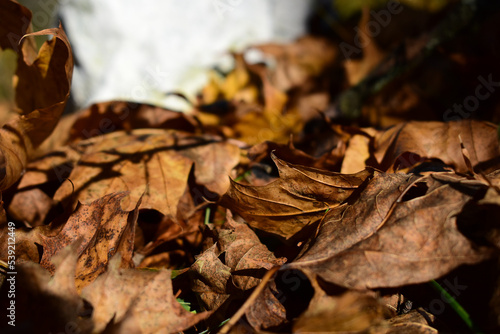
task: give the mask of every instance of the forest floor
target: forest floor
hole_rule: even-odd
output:
[[[95,104],[73,114],[62,116],[70,91],[73,66],[71,47],[62,27],[31,33],[21,18],[31,17],[28,9],[12,1],[0,1],[0,48],[20,49],[15,82],[15,101],[1,105],[5,125],[0,129],[0,189],[3,203],[0,214],[1,309],[7,312],[0,325],[1,332],[34,333],[229,333],[337,332],[387,333],[492,332],[500,330],[500,224],[500,150],[498,128],[500,121],[500,30],[498,5],[479,1],[453,2],[436,13],[391,3],[377,10],[363,9],[361,14],[339,25],[327,36],[307,35],[292,43],[254,46],[273,61],[249,65],[241,54],[235,54],[235,67],[228,73],[214,72],[187,114],[131,101],[113,101]],[[34,35],[54,35],[37,51]]]

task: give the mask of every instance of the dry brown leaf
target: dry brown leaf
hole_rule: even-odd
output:
[[[68,98],[73,68],[73,61],[71,48],[62,27],[50,29],[28,34],[22,37],[18,34],[28,32],[31,17],[27,9],[12,1],[2,1],[1,28],[7,38],[1,39],[1,47],[18,49],[17,41],[25,42],[21,48],[22,52],[19,56],[16,74],[16,103],[22,115],[0,128],[0,163],[2,167],[0,190],[5,190],[18,180],[24,171],[28,160],[33,154],[33,150],[41,144],[51,133],[55,127],[63,111]],[[37,55],[32,36],[53,35],[52,39],[43,44]],[[21,21],[23,26],[19,27]]]
[[[259,95],[258,87],[259,83],[254,73],[249,70],[242,54],[238,53],[233,53],[235,64],[233,69],[228,73],[226,77],[222,78],[214,71],[212,71],[209,83],[203,88],[201,95],[201,102],[206,105],[214,104],[219,99],[239,101],[243,101],[250,104],[257,102]]]
[[[172,333],[182,331],[192,326],[210,314],[206,312],[195,314],[188,312],[177,302],[174,296],[171,279],[171,272],[167,270],[156,271],[133,269],[120,269],[121,258],[116,255],[110,262],[107,271],[96,279],[93,283],[83,289],[82,296],[92,304],[94,308],[92,319],[95,325],[95,331],[100,332],[105,329],[117,333]]]
[[[443,120],[442,116],[437,113],[434,107],[427,101],[420,88],[415,86],[413,80],[408,80],[408,82],[396,82],[391,85],[377,94],[362,106],[362,116],[371,126],[379,128],[386,128],[409,120],[420,121],[424,121]]]
[[[261,65],[247,65],[241,55],[235,55],[236,67],[221,83],[217,83],[212,80],[207,87],[201,100],[202,105],[196,106],[195,114],[202,122],[217,126],[221,134],[240,140],[251,145],[267,140],[283,143],[288,141],[290,134],[298,134],[302,125],[302,121],[296,109],[287,108],[289,98],[285,91],[276,87],[269,78],[268,69]],[[210,105],[203,105],[203,103],[213,103]],[[219,124],[224,125],[221,129]]]
[[[328,295],[318,282],[318,277],[313,273],[305,269],[304,273],[314,289],[314,294],[307,308],[294,322],[293,326],[294,332],[298,333],[319,331],[322,332],[358,332],[365,331],[374,327],[380,324],[384,324],[386,319],[394,315],[390,308],[383,304],[376,296],[376,294],[370,291],[359,291],[349,290],[332,296]]]
[[[415,309],[406,314],[402,314],[392,318],[387,321],[389,328],[380,326],[378,330],[376,329],[371,332],[374,334],[399,334],[397,333],[406,334],[406,333],[413,334],[437,334],[438,330],[430,326],[432,325],[431,321],[435,319],[434,315],[420,308],[421,309]]]
[[[197,293],[203,302],[204,307],[210,310],[214,310],[218,308],[230,297],[231,293],[227,286],[231,276],[231,268],[225,265],[218,257],[218,252],[215,244],[198,256],[190,268],[192,277],[192,290]]]
[[[266,141],[253,146],[248,150],[248,156],[252,163],[259,163],[269,159],[272,153],[280,157],[287,162],[294,164],[334,171],[336,167],[341,159],[342,158],[337,156],[328,154],[320,158],[317,158],[310,155],[299,149],[295,148],[292,142],[285,144],[281,144],[269,141]]]
[[[75,252],[78,257],[76,272],[76,284],[79,289],[89,284],[104,271],[111,257],[119,251],[122,255],[122,266],[127,267],[133,266],[132,259],[134,240],[134,231],[137,218],[137,208],[132,212],[122,210],[121,203],[128,193],[112,193],[89,204],[79,205],[59,231],[50,231],[41,236],[43,249],[43,254],[40,264],[53,273],[54,269],[50,261],[53,255],[76,240],[81,240],[81,244]]]
[[[251,277],[248,273],[252,270],[264,269],[269,270],[274,266],[283,264],[285,261],[284,257],[277,259],[260,240],[250,227],[244,223],[238,222],[233,219],[232,214],[228,211],[226,218],[226,222],[218,232],[217,237],[219,251],[225,252],[225,264],[230,267],[233,274],[233,282],[236,287],[244,291],[253,288],[259,283],[259,279]]]
[[[354,190],[368,178],[374,172],[368,169],[352,175],[344,175],[313,168],[290,164],[272,155],[274,161],[280,173],[280,178],[265,186],[258,187],[242,185],[232,181],[230,187],[221,200],[221,204],[242,216],[251,226],[277,235],[286,238],[290,238],[305,226],[324,217],[326,211],[336,207],[350,196]]]
[[[187,114],[173,111],[151,105],[122,101],[109,101],[111,102],[96,103],[85,109],[78,112],[73,125],[68,135],[68,140],[73,142],[79,140],[98,136],[115,131],[145,128],[151,128],[174,129],[189,132],[194,132],[199,125],[195,119]]]
[[[327,332],[360,332],[365,331],[371,327],[378,325],[391,316],[389,311],[377,298],[373,297],[372,293],[353,291],[349,291],[339,296],[330,296],[324,295],[321,297],[315,296],[309,305],[309,307],[297,320],[294,325],[294,333]]]
[[[69,176],[72,169],[80,157],[80,153],[68,147],[64,147],[29,163],[23,176],[13,190],[14,194],[7,208],[8,213],[15,219],[23,222],[28,226],[33,227],[48,223],[47,219],[49,213],[58,203],[52,199],[54,190]]]
[[[0,48],[5,49],[13,49],[15,52],[19,51],[19,42],[25,34],[31,32],[31,24],[32,14],[30,10],[16,2],[8,0],[0,2]],[[32,61],[36,56],[36,48],[34,40],[30,38],[28,38],[21,47],[24,57],[28,60]]]
[[[15,326],[25,332],[35,333],[64,332],[69,329],[84,333],[92,333],[93,325],[90,319],[92,308],[88,308],[77,292],[74,279],[78,244],[73,244],[65,248],[51,259],[56,268],[53,277],[37,263],[29,262],[16,265],[17,273],[15,277]],[[2,296],[2,308],[5,301],[9,302],[6,292]]]
[[[410,176],[394,174],[383,174],[374,178],[356,202],[342,212],[335,210],[328,214],[320,228],[317,237],[303,253],[299,259],[285,266],[292,268],[307,268],[328,281],[346,287],[359,289],[383,287],[393,287],[424,282],[437,278],[464,264],[474,264],[485,260],[491,256],[491,251],[486,247],[477,245],[461,233],[457,228],[457,217],[464,205],[486,186],[478,181],[473,182],[458,180],[439,181],[433,174],[408,182]],[[381,182],[382,179],[392,179],[388,193],[384,197],[383,192],[388,190],[386,182]],[[366,201],[371,201],[371,205],[366,205]]]
[[[264,272],[276,265],[280,265],[285,262],[285,258],[276,258],[259,239],[253,231],[245,224],[234,220],[230,211],[227,210],[226,221],[221,228],[214,231],[216,243],[199,255],[191,268],[191,274],[193,278],[193,290],[199,295],[208,309],[213,310],[221,306],[232,294],[232,298],[241,298],[242,292],[249,290],[258,285]],[[219,257],[223,254],[224,263]]]
[[[19,264],[29,262],[39,263],[41,255],[37,246],[41,244],[42,240],[41,236],[40,229],[31,229],[17,228],[15,231],[15,239],[16,263]],[[0,240],[2,241],[0,244],[0,259],[6,262],[8,261],[8,251],[9,231],[7,222],[0,225]]]
[[[360,134],[354,134],[349,140],[346,148],[344,157],[342,161],[341,173],[346,173],[346,174],[359,172],[364,169],[367,165],[367,161],[370,157],[370,149],[371,139],[369,136]]]
[[[310,241],[302,251],[302,254],[307,254],[308,261],[315,261],[326,256],[336,254],[344,250],[349,248],[361,240],[368,238],[376,232],[396,201],[411,181],[412,176],[401,174],[384,174],[376,173],[366,186],[360,189],[361,193],[356,196],[350,203],[346,203],[332,210],[325,216],[320,228],[320,233]],[[302,262],[301,258],[298,262]]]
[[[139,198],[144,196],[140,208],[158,211],[165,217],[157,228],[153,239],[149,239],[141,247],[140,251],[145,256],[160,244],[187,234],[199,233],[198,227],[203,221],[200,217],[200,205],[208,200],[215,200],[227,190],[232,169],[240,162],[240,150],[238,146],[213,136],[196,136],[181,131],[149,130],[134,130],[130,133],[118,132],[80,142],[69,147],[64,147],[30,164],[29,170],[23,177],[9,206],[9,212],[34,227],[45,222],[48,213],[61,201],[69,212],[78,201],[86,205],[115,191],[128,190],[131,194],[123,201],[124,210],[132,211]],[[40,196],[47,199],[46,205],[32,206],[28,211],[21,205],[35,196]],[[54,196],[54,201],[50,200],[51,192],[54,187],[59,187]],[[40,192],[39,186],[47,192]]]
[[[271,81],[280,91],[287,91],[295,87],[303,88],[311,85],[313,79],[328,71],[328,68],[336,61],[337,53],[337,49],[332,43],[325,39],[311,36],[304,36],[291,43],[281,45],[275,44],[265,44],[253,46],[265,54],[274,57],[276,62],[276,68],[270,73],[271,77]]]
[[[240,152],[237,147],[213,136],[195,136],[185,132],[151,129],[133,130],[131,133],[117,132],[79,142],[77,147],[82,149],[82,157],[69,176],[70,182],[63,183],[54,196],[55,200],[66,200],[72,198],[86,204],[113,191],[130,190],[130,202],[123,205],[126,210],[131,210],[139,198],[144,194],[140,209],[154,209],[176,221],[179,201],[186,191],[188,178],[194,162],[195,174],[199,183],[206,186],[210,191],[222,194],[229,185],[227,177],[239,162]],[[225,159],[219,158],[225,155]]]
[[[444,123],[440,122],[412,122],[402,123],[381,133],[375,137],[374,155],[383,170],[389,169],[394,170],[413,166],[427,159],[439,159],[460,173],[467,173],[468,169],[462,154],[459,134],[470,155],[472,166],[479,171],[489,172],[499,167],[498,158],[500,154],[500,148],[497,137],[497,130],[494,124],[487,122],[472,120],[463,120]]]
[[[280,326],[287,321],[286,312],[285,308],[276,296],[278,292],[274,281],[270,281],[266,286],[263,291],[245,313],[246,319],[254,331]]]

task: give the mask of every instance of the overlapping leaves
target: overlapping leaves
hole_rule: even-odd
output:
[[[157,107],[123,101],[100,103],[67,118],[41,149],[35,150],[52,132],[67,101],[72,69],[71,49],[61,27],[30,34],[30,11],[12,1],[0,1],[0,47],[20,50],[15,94],[20,116],[0,129],[3,176],[0,186],[5,195],[6,214],[2,212],[0,234],[2,241],[10,237],[6,219],[15,220],[19,297],[18,321],[32,330],[67,332],[67,323],[74,324],[80,332],[146,333],[215,330],[241,307],[246,320],[230,325],[248,331],[295,332],[330,331],[386,333],[435,332],[435,316],[420,308],[401,312],[398,292],[447,275],[468,265],[476,265],[496,257],[500,246],[497,219],[500,208],[499,147],[494,123],[472,120],[448,122],[404,122],[384,130],[342,126],[318,120],[317,109],[331,114],[328,90],[336,79],[330,71],[338,61],[337,49],[325,39],[308,37],[289,45],[270,44],[257,47],[278,62],[273,70],[261,64],[248,65],[242,55],[235,55],[236,68],[225,76],[214,75],[191,114],[181,114]],[[373,69],[389,70],[383,59],[390,54],[370,39],[362,60],[343,60],[349,85],[363,84],[363,78],[373,76]],[[407,82],[388,102],[406,96],[401,112],[425,104]],[[394,124],[386,109],[364,118],[383,117],[371,124]],[[53,34],[37,54],[33,35]],[[374,96],[364,113],[383,101],[384,94]],[[0,247],[1,260],[7,259],[7,242]],[[495,317],[499,303],[494,293],[491,303]],[[361,24],[368,22],[370,10],[364,9]],[[272,173],[274,163],[280,176]]]

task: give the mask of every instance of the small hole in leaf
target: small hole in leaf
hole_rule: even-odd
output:
[[[426,195],[428,188],[427,184],[424,182],[417,182],[408,189],[401,200],[401,202],[409,201],[410,200]]]

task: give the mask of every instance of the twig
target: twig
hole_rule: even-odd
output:
[[[275,266],[268,271],[264,276],[259,284],[255,289],[250,296],[240,308],[222,328],[219,333],[224,334],[229,333],[230,329],[234,326],[256,299],[264,289],[268,282],[271,278],[282,266]]]

